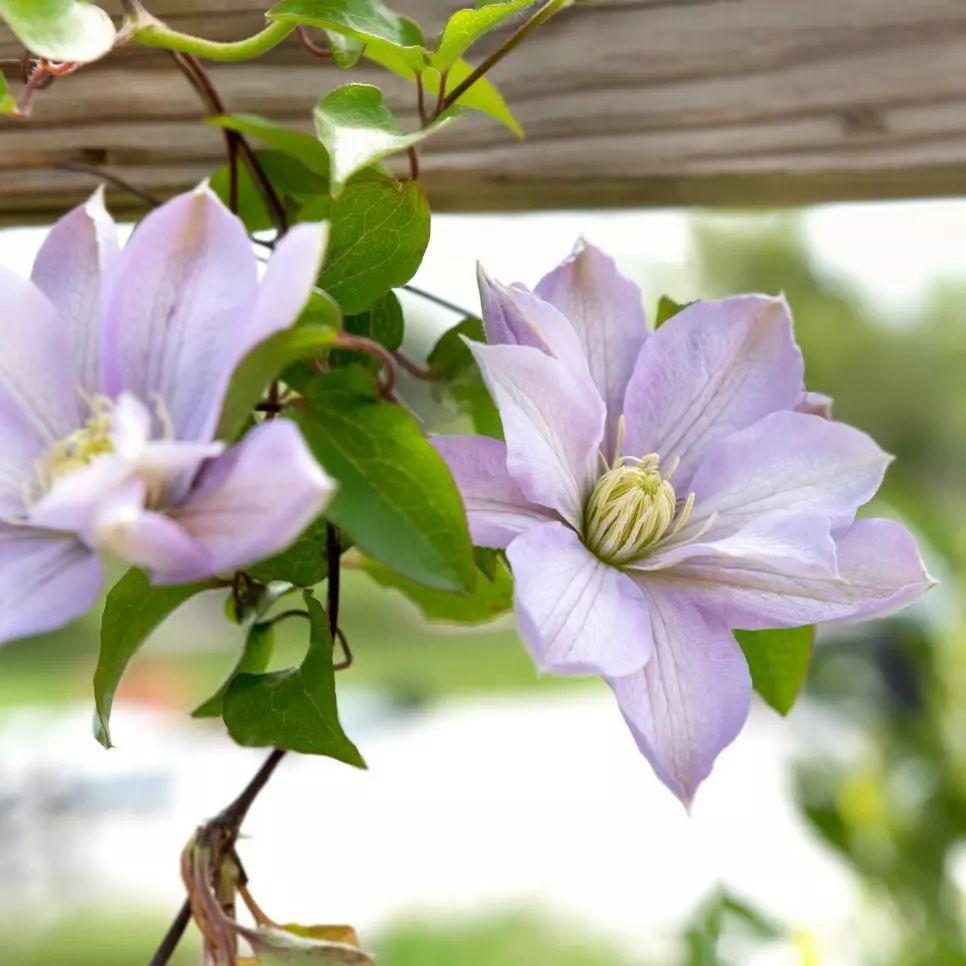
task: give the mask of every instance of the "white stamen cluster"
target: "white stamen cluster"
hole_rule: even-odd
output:
[[[600,477],[585,507],[584,522],[584,537],[588,547],[598,556],[609,563],[620,564],[640,557],[666,535],[672,536],[684,526],[691,514],[694,498],[691,493],[678,515],[676,494],[669,478],[671,474],[661,475],[658,453],[653,453],[640,458],[621,457]]]

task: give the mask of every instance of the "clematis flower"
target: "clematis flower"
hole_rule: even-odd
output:
[[[802,359],[784,300],[755,295],[693,303],[649,334],[638,288],[618,273],[611,259],[592,246],[582,245],[531,292],[520,285],[501,285],[480,274],[486,344],[469,343],[501,415],[506,443],[487,437],[437,437],[435,442],[462,491],[475,544],[505,549],[515,577],[515,607],[521,638],[540,669],[563,675],[598,673],[607,680],[638,746],[662,781],[686,804],[746,720],[751,692],[750,670],[731,630],[778,628],[886,615],[918,597],[931,585],[911,534],[894,521],[854,518],[879,487],[889,458],[866,434],[828,418],[828,399],[804,392]]]
[[[187,582],[227,572],[284,549],[324,507],[334,486],[309,453],[296,427],[285,419],[262,423],[231,449],[214,438],[224,394],[236,362],[257,342],[292,323],[307,299],[326,244],[323,225],[299,225],[279,244],[260,283],[255,258],[243,225],[205,188],[172,199],[143,220],[122,251],[100,191],[54,225],[38,254],[30,281],[0,268],[0,617],[0,642],[53,629],[88,610],[103,580],[99,554],[108,553],[148,570],[156,583]]]

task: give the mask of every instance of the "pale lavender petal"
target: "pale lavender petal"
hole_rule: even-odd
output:
[[[584,547],[576,533],[561,522],[534,525],[511,542],[506,553],[513,570],[515,590],[515,609],[520,634],[538,668],[562,675],[597,673],[622,676],[642,666],[651,654],[650,618],[644,596],[629,576],[599,560]]]
[[[77,377],[70,349],[70,340],[66,325],[47,297],[31,282],[0,266],[0,396],[3,400],[0,409],[20,412],[33,433],[44,447],[74,431],[80,424],[79,398],[77,392]]]
[[[517,484],[506,470],[507,451],[504,443],[493,438],[480,436],[438,436],[429,440],[445,461],[459,489],[467,514],[470,533],[475,545],[503,549],[520,533],[534,525],[555,519],[545,509],[527,501]]]
[[[802,573],[800,568],[784,571],[749,560],[714,557],[688,559],[671,569],[647,575],[647,580],[691,597],[695,602],[733,628],[754,629],[801,626],[805,624],[876,617],[894,612],[922,595],[934,583],[927,574],[912,535],[898,523],[882,519],[859,520],[836,541],[837,573]]]
[[[788,410],[771,414],[752,425],[708,446],[689,487],[696,494],[692,518],[681,534],[682,538],[703,529],[714,517],[706,539],[733,532],[755,518],[768,513],[819,512],[827,517],[834,531],[853,523],[857,509],[875,495],[891,458],[865,433],[844,424]]]
[[[106,390],[113,396],[127,390],[149,404],[159,397],[169,412],[178,439],[207,440],[215,428],[226,380],[236,360],[238,344],[247,330],[258,295],[256,261],[243,225],[207,189],[201,189],[173,199],[144,218],[118,259],[118,280],[108,299],[105,321],[104,364]],[[163,429],[159,419],[154,429]]]
[[[642,347],[648,335],[640,289],[618,271],[613,259],[591,244],[580,242],[571,256],[541,280],[536,289],[536,294],[557,308],[570,322],[578,334],[590,371],[607,408],[607,422],[604,451],[608,459],[612,459],[617,431],[617,423],[623,409],[625,391]]]
[[[507,446],[507,469],[529,501],[556,510],[575,527],[580,527],[584,500],[593,484],[604,423],[604,406],[589,375],[580,373],[533,347],[468,343],[501,415]]]
[[[259,286],[253,313],[243,344],[242,352],[276,332],[291,326],[305,307],[319,274],[328,238],[327,224],[302,223],[293,227],[276,246]]]
[[[709,444],[776,411],[794,407],[802,384],[803,364],[801,354],[793,339],[790,316],[784,300],[759,296],[742,296],[719,301],[702,301],[691,304],[665,322],[645,344],[627,388],[624,411],[627,424],[623,452],[634,457],[657,452],[665,466],[680,457],[674,486],[685,488]]]
[[[209,559],[206,550],[179,523],[160,513],[146,508],[147,487],[142,479],[131,478],[123,485],[114,489],[101,503],[92,529],[94,544],[98,549],[109,552],[128,563],[149,570],[151,574],[181,572],[205,575],[209,572]]]
[[[832,419],[833,398],[822,393],[803,389],[794,409],[798,412],[819,416],[826,419]]]
[[[737,736],[745,722],[750,704],[751,680],[744,656],[727,626],[696,609],[680,595],[647,585],[645,589],[652,620],[654,654],[642,669],[623,677],[608,679],[623,715],[639,747],[659,777],[689,808],[699,784],[708,776],[719,753]]]
[[[506,286],[491,279],[478,267],[478,278],[481,297],[483,320],[488,344],[526,345],[555,356],[582,373],[587,372],[587,362],[581,342],[572,324],[552,305],[541,299],[519,284]]]
[[[197,485],[170,515],[204,550],[209,560],[205,568],[173,568],[165,573],[156,567],[155,580],[166,582],[182,582],[229,571],[282,551],[322,512],[336,486],[317,464],[293,423],[280,419],[262,424],[250,432],[240,443],[207,465]]]
[[[102,568],[95,555],[74,539],[27,527],[0,524],[0,643],[57,629],[87,611],[95,602],[102,580]]]
[[[662,548],[628,565],[632,570],[647,571],[665,570],[689,560],[707,563],[716,560],[775,571],[788,575],[835,577],[837,573],[837,553],[828,518],[816,512],[792,513],[775,512],[750,519],[741,529],[720,539],[712,539],[713,534],[690,542]]]
[[[102,392],[101,359],[101,321],[107,278],[119,252],[116,227],[104,205],[103,185],[83,204],[73,209],[53,226],[39,251],[33,267],[32,280],[48,297],[60,313],[70,333],[70,342],[81,387],[91,395]]]
[[[24,509],[25,499],[36,483],[36,465],[43,455],[45,449],[34,426],[22,408],[0,388],[0,437],[2,441],[0,448],[0,515],[10,518],[20,516]]]

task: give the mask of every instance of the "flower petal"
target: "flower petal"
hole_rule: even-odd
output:
[[[262,424],[247,434],[240,443],[207,465],[195,486],[181,505],[168,514],[204,549],[208,562],[204,568],[155,568],[154,577],[158,582],[175,583],[206,577],[255,562],[287,548],[322,511],[334,490],[334,484],[314,460],[294,423],[280,419]]]
[[[496,439],[480,436],[438,436],[429,440],[447,464],[459,489],[467,514],[470,533],[475,545],[503,549],[521,532],[536,524],[550,521],[555,518],[544,509],[526,500],[518,485],[507,471],[507,451],[504,443]]]
[[[797,412],[819,416],[826,419],[832,419],[833,398],[825,394],[803,389],[793,410]]]
[[[552,305],[541,299],[519,284],[507,286],[490,279],[482,269],[478,267],[478,278],[481,297],[483,320],[488,344],[524,345],[536,348],[559,359],[583,373],[587,372],[587,362],[581,342],[572,324]]]
[[[252,317],[238,357],[258,342],[293,324],[306,304],[318,277],[328,238],[328,226],[324,223],[303,223],[293,227],[277,245],[268,263],[265,274],[260,283]]]
[[[506,550],[514,574],[516,615],[521,636],[538,668],[563,675],[598,673],[622,676],[644,665],[651,653],[650,623],[646,601],[633,580],[623,573],[599,560],[584,547],[576,533],[564,524],[555,521],[531,527],[515,539]]]
[[[837,553],[828,518],[819,513],[788,513],[776,512],[753,518],[733,534],[719,539],[702,539],[661,549],[627,565],[632,569],[642,571],[664,570],[688,560],[717,560],[757,567],[790,575],[833,577],[837,576]]]
[[[666,571],[649,574],[646,580],[673,588],[689,596],[702,608],[715,614],[729,627],[749,630],[782,627],[796,627],[811,623],[861,619],[888,615],[919,597],[934,583],[926,572],[912,535],[898,523],[883,519],[863,519],[854,524],[836,541],[837,573],[802,573],[800,568],[785,570],[768,567],[743,559],[726,560],[719,556],[688,559]]]
[[[95,601],[102,581],[102,568],[95,555],[76,540],[24,526],[0,525],[0,643],[57,629],[87,611]]]
[[[790,316],[785,301],[761,296],[742,296],[718,301],[699,301],[684,308],[658,329],[644,346],[627,388],[624,410],[626,421],[624,453],[638,457],[656,451],[666,464],[680,458],[674,486],[686,488],[709,443],[750,425],[769,413],[793,407],[798,399],[804,370],[801,354],[793,339]]]
[[[531,347],[468,343],[501,415],[507,446],[507,470],[530,502],[555,509],[576,528],[580,526],[584,500],[592,486],[605,417],[604,406],[589,375],[576,372],[557,359]]]
[[[642,347],[648,335],[640,289],[618,271],[614,261],[597,247],[581,241],[571,256],[543,278],[536,287],[536,294],[557,308],[570,322],[578,334],[590,371],[607,408],[607,422],[604,451],[609,460],[614,456],[618,420],[623,410],[625,391]]]
[[[32,271],[32,280],[47,296],[66,322],[80,387],[92,396],[103,391],[101,368],[101,333],[102,311],[108,276],[120,252],[116,227],[104,205],[104,191],[102,185],[84,204],[75,208],[54,224],[38,253]]]
[[[107,300],[103,353],[106,390],[114,397],[127,389],[146,403],[159,396],[169,411],[177,438],[185,440],[209,440],[220,412],[221,398],[258,296],[256,262],[242,223],[205,188],[176,197],[147,216],[137,228],[118,260],[118,279]]]
[[[717,534],[732,533],[754,518],[769,513],[817,512],[826,515],[834,531],[852,524],[858,507],[869,501],[879,488],[890,458],[868,435],[843,423],[792,411],[781,411],[765,417],[752,425],[708,446],[689,487],[695,494],[694,510],[689,522],[680,535],[682,539],[704,527],[714,517],[706,542]]]
[[[146,508],[147,487],[143,480],[131,477],[125,484],[114,489],[100,505],[92,530],[96,546],[133,565],[147,569],[152,572],[184,572],[207,574],[209,563],[205,549],[175,521],[160,513]]]
[[[79,398],[77,394],[77,379],[66,325],[47,297],[31,282],[0,266],[0,395],[4,400],[2,408],[11,412],[19,411],[44,448],[74,431],[80,424]]]
[[[640,749],[663,782],[689,808],[699,784],[708,776],[718,755],[737,735],[745,723],[750,703],[751,681],[745,657],[730,631],[721,622],[713,620],[678,595],[645,583],[645,592],[651,613],[654,654],[643,668],[627,676],[608,679],[622,713]]]

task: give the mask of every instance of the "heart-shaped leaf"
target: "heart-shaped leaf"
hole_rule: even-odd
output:
[[[116,34],[112,21],[104,10],[85,0],[0,0],[0,18],[5,21],[21,43],[33,54],[52,61],[86,63],[100,58],[112,48]]]
[[[340,723],[337,710],[331,642],[325,611],[317,600],[307,591],[304,596],[310,623],[310,642],[305,658],[299,667],[269,674],[239,674],[230,684],[222,699],[223,718],[231,736],[239,745],[282,748],[306,754],[324,755],[361,768],[367,767],[358,750],[345,734]]]
[[[224,682],[215,693],[192,712],[192,716],[198,718],[221,716],[223,698],[233,680],[241,673],[259,674],[268,667],[274,648],[274,629],[272,624],[268,622],[254,623],[248,631],[244,645],[234,666]]]
[[[328,152],[331,166],[331,194],[337,198],[349,178],[355,173],[387,156],[405,150],[439,130],[454,118],[453,112],[448,112],[426,127],[409,134],[402,132],[392,113],[385,104],[379,88],[366,84],[348,84],[333,91],[321,100],[315,110],[315,124],[318,137]]]

